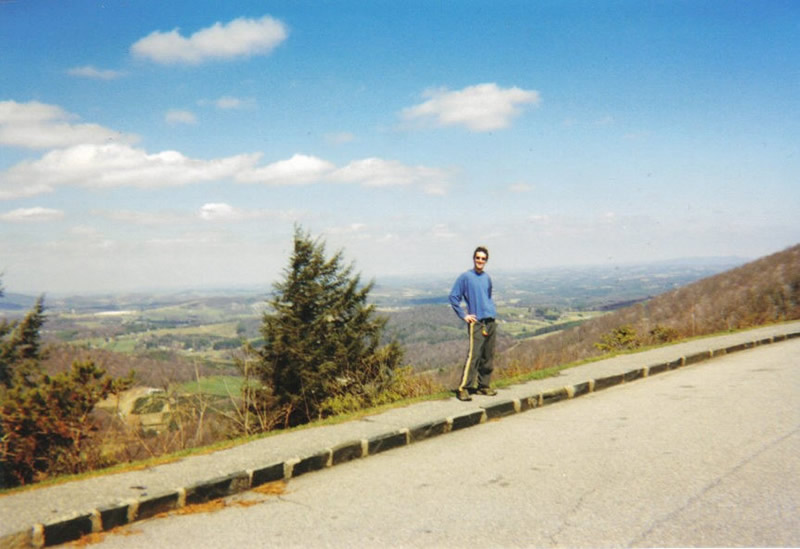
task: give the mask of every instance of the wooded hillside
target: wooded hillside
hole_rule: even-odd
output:
[[[523,371],[546,368],[596,356],[605,352],[596,345],[616,338],[622,339],[621,329],[633,338],[618,348],[630,348],[725,331],[729,331],[800,318],[800,244],[783,251],[760,259],[731,270],[693,283],[643,302],[588,321],[575,328],[546,337],[523,341],[499,357],[499,367],[511,371]]]

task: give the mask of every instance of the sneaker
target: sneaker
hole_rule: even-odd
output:
[[[494,389],[490,387],[481,387],[477,389],[476,393],[480,395],[489,396],[493,396],[497,395],[497,391]]]
[[[456,398],[461,401],[472,401],[472,397],[468,394],[470,393],[465,389],[458,389],[456,392]]]

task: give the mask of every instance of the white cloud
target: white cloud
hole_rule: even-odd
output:
[[[177,29],[167,32],[156,31],[134,43],[131,48],[133,54],[163,64],[183,63],[188,64],[197,64],[214,59],[229,59],[260,54],[267,54],[288,37],[288,28],[280,21],[267,16],[258,19],[239,18],[225,24],[216,23],[210,27],[199,30],[187,38],[181,35]]]
[[[268,218],[272,219],[295,220],[302,214],[293,209],[277,211],[266,209],[249,209],[236,207],[225,203],[206,203],[199,209],[198,216],[201,219],[207,221],[242,221]]]
[[[449,184],[449,174],[444,170],[422,166],[409,166],[399,162],[373,157],[354,161],[338,169],[333,163],[317,157],[300,154],[295,154],[289,159],[276,162],[263,167],[243,171],[235,176],[239,182],[279,185],[294,185],[318,183],[342,183],[359,184],[370,187],[381,187],[403,185],[418,185],[428,194],[444,194]]]
[[[207,203],[200,208],[199,217],[204,220],[211,221],[221,220],[225,221],[236,220],[240,219],[246,215],[244,211],[233,207],[225,203]]]
[[[429,98],[425,102],[402,110],[402,117],[407,120],[433,120],[437,126],[447,126],[462,125],[473,131],[480,132],[496,130],[508,127],[512,119],[520,114],[520,106],[527,104],[539,105],[541,95],[535,90],[524,90],[517,87],[502,89],[494,83],[485,83],[454,91],[450,91],[444,88],[425,91],[423,96]]]
[[[64,212],[60,210],[40,207],[35,207],[31,208],[24,208],[16,209],[0,215],[0,220],[10,222],[37,222],[57,220],[63,218]]]
[[[87,66],[75,67],[68,70],[67,74],[74,76],[100,80],[111,80],[119,78],[125,74],[121,72],[113,70],[106,70],[98,69],[88,64]]]
[[[359,233],[363,232],[367,226],[363,223],[353,223],[344,226],[330,227],[324,230],[325,233],[331,235],[343,235]]]
[[[333,164],[317,157],[299,154],[295,154],[289,159],[276,162],[266,166],[243,172],[237,175],[237,180],[243,182],[261,183],[278,185],[295,184],[306,184],[316,182],[323,178],[335,168]]]
[[[182,124],[193,125],[197,123],[197,118],[195,114],[190,111],[173,109],[168,111],[165,115],[165,120],[168,124],[173,125]]]
[[[372,157],[352,162],[331,174],[330,179],[339,182],[359,183],[366,186],[377,187],[418,184],[427,189],[437,188],[441,190],[447,181],[447,173],[440,169],[423,166],[409,166],[396,161]]]
[[[252,98],[242,98],[231,96],[222,96],[214,100],[204,99],[197,101],[197,105],[205,107],[210,106],[220,110],[235,110],[250,109],[254,108],[257,104],[256,100]]]
[[[228,96],[223,96],[215,101],[215,106],[219,109],[224,110],[228,110],[239,109],[244,108],[252,104],[252,100],[245,100],[234,97]]]
[[[176,151],[166,151],[150,154],[144,150],[126,145],[114,144],[101,145],[85,144],[50,151],[39,159],[23,161],[0,173],[0,200],[20,198],[53,191],[57,186],[75,186],[89,188],[111,188],[118,187],[159,188],[230,179],[245,183],[259,183],[271,185],[298,185],[316,183],[359,184],[370,187],[416,185],[428,194],[444,194],[449,184],[449,174],[444,170],[423,166],[409,166],[396,161],[377,158],[370,158],[354,161],[341,168],[321,158],[300,154],[260,167],[256,167],[260,154],[244,154],[208,160],[190,158]]]
[[[152,212],[135,211],[127,210],[103,211],[97,210],[90,213],[115,221],[145,226],[166,225],[178,223],[186,220],[186,216],[176,212],[168,212],[164,211]]]
[[[245,154],[209,160],[192,159],[176,151],[166,151],[150,154],[143,150],[123,145],[93,145],[87,144],[51,151],[38,160],[21,162],[0,175],[0,199],[16,198],[53,190],[58,185],[72,185],[84,187],[105,188],[127,186],[131,187],[150,188],[176,186],[225,179],[250,168],[257,162],[258,156]]]
[[[0,101],[0,145],[14,146],[35,149],[45,149],[89,143],[98,144],[110,142],[135,143],[139,137],[129,134],[125,134],[105,128],[96,124],[78,124],[69,122],[77,117],[54,105],[50,105],[34,101],[26,103],[20,103],[13,101]]]

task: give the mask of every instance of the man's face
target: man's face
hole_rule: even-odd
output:
[[[483,271],[485,266],[488,259],[487,255],[483,251],[479,251],[475,253],[473,260],[474,262],[475,271],[479,273]]]

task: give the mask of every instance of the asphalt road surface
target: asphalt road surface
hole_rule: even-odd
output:
[[[138,522],[104,536],[101,547],[507,547],[800,546],[800,339],[732,355],[460,431],[290,480],[280,495],[249,493],[229,498],[224,508]]]

